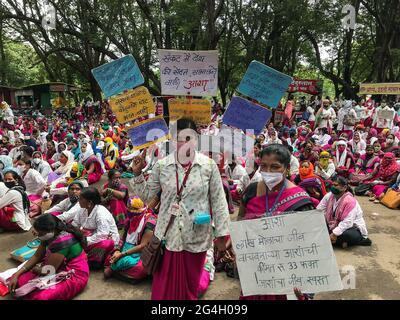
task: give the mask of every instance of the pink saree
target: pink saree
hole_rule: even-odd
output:
[[[59,283],[47,289],[41,290],[36,290],[25,296],[24,299],[31,300],[70,300],[83,291],[87,284],[89,279],[89,270],[86,253],[83,250],[80,255],[68,261],[66,257],[62,266],[56,271],[58,272],[75,270],[70,276],[70,277]],[[52,249],[60,246],[64,246],[75,239],[72,234],[63,233],[48,246],[46,256],[44,260],[45,264]],[[26,272],[19,277],[18,282],[18,288],[26,284],[31,280],[37,278],[38,276],[32,272]]]
[[[100,181],[101,178],[104,172],[103,171],[101,165],[98,160],[96,156],[92,155],[86,160],[85,165],[86,170],[88,170],[90,168],[91,164],[94,164],[95,168],[95,171],[89,174],[87,179],[89,185],[93,184],[99,181]]]

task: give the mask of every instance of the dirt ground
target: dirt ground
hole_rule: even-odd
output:
[[[341,300],[364,299],[400,299],[400,210],[391,210],[379,204],[373,204],[365,197],[359,197],[358,199],[363,209],[370,237],[373,243],[372,247],[357,247],[345,249],[334,249],[340,270],[346,266],[353,266],[355,271],[355,289],[317,294],[315,299]],[[89,286],[75,299],[84,300],[142,300],[149,299],[151,295],[151,280],[147,280],[139,284],[133,285],[124,283],[115,279],[103,280],[102,271],[91,272]],[[227,277],[225,273],[216,273],[215,277],[203,299],[209,300],[222,299],[234,300],[238,299],[240,291],[240,285],[238,280]],[[15,267],[19,264],[11,259],[9,253],[13,250],[22,246],[32,239],[32,233],[0,233],[0,271]],[[341,276],[348,274],[344,269]]]

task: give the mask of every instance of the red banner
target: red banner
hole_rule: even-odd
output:
[[[289,85],[288,92],[302,92],[310,94],[315,95],[322,93],[323,84],[323,80],[313,80],[299,79],[295,79],[292,84]]]

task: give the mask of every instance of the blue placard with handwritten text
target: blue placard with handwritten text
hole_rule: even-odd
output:
[[[272,117],[272,113],[271,111],[248,100],[240,97],[233,97],[222,119],[223,123],[242,130],[253,129],[255,134],[258,135],[262,131],[266,124]]]
[[[135,60],[132,55],[127,55],[121,58],[93,69],[92,68],[92,73],[97,82],[107,98],[120,93],[126,90],[134,88],[144,83],[144,78]]]
[[[162,118],[154,118],[152,119],[146,120],[138,124],[133,126],[128,129],[128,134],[132,141],[135,150],[139,149],[146,148],[160,141],[167,139],[169,130],[164,119]]]
[[[282,73],[257,61],[252,61],[249,66],[237,90],[242,94],[263,104],[275,109],[278,105],[280,100],[285,92],[293,81],[292,77]]]

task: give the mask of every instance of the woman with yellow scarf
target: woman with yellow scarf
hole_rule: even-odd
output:
[[[110,170],[114,168],[119,155],[118,147],[114,144],[112,138],[108,137],[104,139],[104,141],[105,145],[103,151],[105,168],[106,170]]]
[[[326,151],[322,151],[319,156],[319,159],[315,167],[315,173],[325,180],[331,179],[335,172],[335,166],[331,158],[330,154]]]

